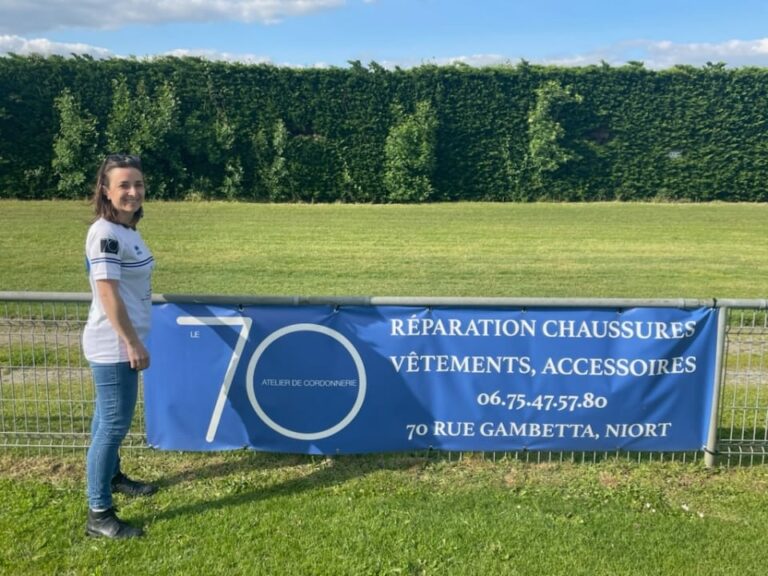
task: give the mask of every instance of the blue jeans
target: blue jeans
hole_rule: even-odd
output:
[[[138,371],[130,368],[129,361],[113,364],[104,364],[92,363],[91,366],[96,393],[95,406],[91,429],[91,441],[87,455],[87,492],[89,509],[103,509],[112,507],[111,479],[120,471],[119,448],[129,430],[135,409],[138,390]]]

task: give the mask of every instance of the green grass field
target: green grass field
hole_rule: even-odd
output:
[[[133,450],[123,453],[126,471],[161,485],[158,495],[144,500],[117,499],[123,517],[144,526],[148,536],[137,542],[91,540],[84,535],[85,497],[83,454],[32,455],[0,450],[0,574],[165,574],[366,575],[370,574],[639,575],[763,575],[768,561],[764,530],[768,522],[768,468],[762,466],[705,469],[702,462],[642,462],[608,458],[594,463],[539,463],[477,455],[441,457],[419,453],[325,458],[246,452],[186,454]],[[280,205],[212,203],[149,203],[141,228],[158,261],[154,290],[159,293],[300,295],[768,298],[768,205],[695,204],[454,204],[414,206]],[[88,291],[83,264],[83,241],[90,210],[84,202],[0,202],[0,291]]]
[[[701,298],[764,298],[768,292],[768,204],[448,204],[405,206],[393,205],[284,205],[221,203],[149,203],[140,229],[157,257],[154,291],[160,293],[291,295],[441,296]],[[90,208],[85,202],[36,202],[0,201],[3,222],[0,236],[0,290],[88,291],[83,262],[84,237],[90,217]]]

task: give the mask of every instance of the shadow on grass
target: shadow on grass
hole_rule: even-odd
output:
[[[287,455],[260,453],[249,450],[242,450],[225,453],[204,453],[184,454],[183,458],[190,458],[194,461],[183,469],[177,469],[173,473],[164,475],[156,482],[161,487],[168,487],[192,481],[207,480],[255,470],[283,469],[287,467],[303,465],[311,461],[311,457],[300,455]],[[210,459],[216,459],[212,463]]]
[[[276,469],[315,463],[315,469],[309,473],[267,486],[236,492],[222,497],[171,508],[149,515],[136,517],[136,521],[142,523],[204,513],[214,510],[235,507],[272,498],[340,484],[354,478],[358,478],[379,470],[403,470],[424,466],[433,459],[429,454],[415,455],[398,454],[394,455],[334,456],[270,455],[255,453],[242,458],[193,468],[166,478],[157,483],[161,488],[178,484],[234,475],[268,467]]]

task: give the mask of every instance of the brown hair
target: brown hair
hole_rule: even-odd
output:
[[[139,156],[125,154],[109,154],[102,163],[97,173],[92,201],[96,219],[103,218],[112,222],[118,223],[118,216],[117,211],[109,199],[104,192],[109,185],[108,173],[115,168],[134,168],[143,173],[141,161]],[[135,212],[130,224],[130,228],[134,228],[138,222],[143,216],[143,206]]]

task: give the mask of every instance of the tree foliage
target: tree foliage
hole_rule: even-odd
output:
[[[434,192],[432,178],[436,163],[436,148],[437,118],[428,101],[418,101],[413,114],[405,114],[401,106],[396,106],[394,115],[397,119],[387,135],[384,148],[385,160],[384,183],[389,201],[396,202],[424,202],[430,200]]]
[[[551,173],[555,171],[575,156],[573,152],[565,148],[561,143],[566,131],[558,119],[565,105],[574,102],[580,102],[584,99],[579,95],[573,95],[568,88],[563,88],[557,81],[551,80],[545,82],[535,90],[536,99],[535,104],[528,116],[528,139],[529,159],[530,163],[539,174]]]
[[[57,177],[57,195],[66,198],[80,198],[87,193],[92,175],[98,163],[97,155],[98,135],[95,118],[81,108],[80,103],[67,88],[53,101],[60,120],[58,133],[54,136],[52,169]]]
[[[180,58],[94,60],[86,57],[0,57],[0,197],[41,198],[86,196],[98,157],[109,152],[130,152],[142,155],[152,196],[173,199],[193,197],[302,202],[412,202],[458,200],[687,200],[768,201],[768,70],[757,68],[728,69],[722,62],[652,71],[637,61],[620,67],[603,65],[574,68],[536,66],[528,63],[482,68],[426,65],[407,70],[351,62],[349,68],[294,69]]]

